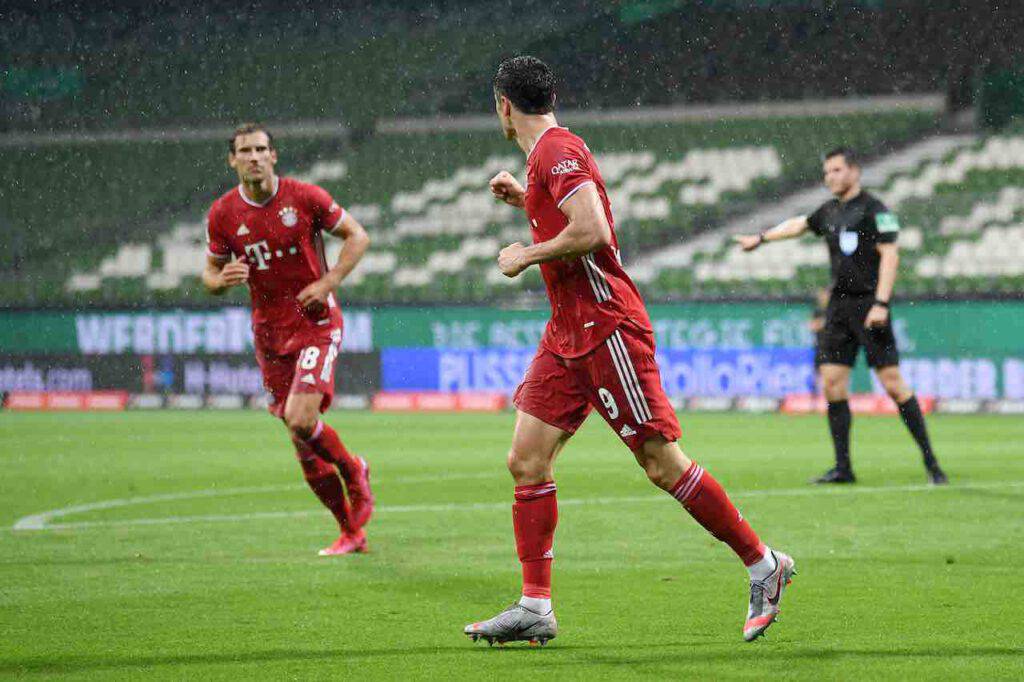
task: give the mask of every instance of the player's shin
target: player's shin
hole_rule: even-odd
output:
[[[558,517],[555,482],[550,481],[535,485],[516,486],[515,491],[515,501],[513,505],[513,522],[518,556],[522,564],[523,586],[521,603],[532,611],[543,614],[551,610],[551,575],[553,555],[553,539]]]
[[[337,466],[346,482],[353,481],[360,471],[360,465],[355,458],[349,452],[334,429],[323,421],[319,420],[310,436],[306,441],[307,446],[320,458]]]
[[[827,414],[830,433],[833,441],[835,456],[836,468],[845,471],[851,471],[849,447],[851,424],[852,418],[848,400],[828,401]]]
[[[933,453],[922,410],[916,396],[912,395],[908,400],[898,405],[900,415],[905,425],[920,449],[925,466],[930,469],[937,467],[938,463]]]
[[[343,485],[337,471],[334,466],[318,458],[309,449],[298,453],[305,480],[312,491],[326,508],[331,511],[339,526],[340,532],[345,533],[350,531],[350,512]]]
[[[751,571],[752,578],[759,579],[761,573],[771,572],[775,567],[767,548],[733,504],[720,484],[705,470],[693,461],[669,492],[673,497],[679,501],[690,515],[717,539],[727,544]]]

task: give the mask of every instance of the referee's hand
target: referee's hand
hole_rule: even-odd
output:
[[[763,238],[759,235],[738,235],[733,237],[733,240],[741,247],[743,251],[748,252],[755,250],[762,244]]]
[[[877,305],[873,305],[869,310],[864,322],[865,328],[871,329],[876,328],[883,327],[887,324],[889,315],[888,309],[883,306]]]

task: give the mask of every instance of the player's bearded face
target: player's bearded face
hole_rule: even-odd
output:
[[[268,136],[262,132],[256,132],[251,134],[239,135],[235,141],[234,151],[229,157],[229,163],[237,172],[242,182],[261,182],[272,175],[277,159],[277,155],[270,143]]]
[[[847,163],[845,159],[841,157],[834,157],[827,160],[823,167],[824,181],[831,193],[837,196],[845,194],[857,181],[859,174],[857,167]]]

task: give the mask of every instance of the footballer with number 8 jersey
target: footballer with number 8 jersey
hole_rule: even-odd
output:
[[[269,411],[286,424],[307,484],[337,521],[341,534],[332,545],[320,551],[321,556],[366,551],[364,527],[373,512],[374,499],[369,484],[369,469],[364,459],[350,455],[335,430],[319,418],[332,402],[334,390],[334,365],[341,347],[343,317],[333,292],[364,255],[370,241],[363,227],[320,187],[274,174],[277,155],[270,131],[258,124],[244,124],[236,129],[230,140],[228,163],[238,174],[240,184],[218,199],[209,211],[207,263],[201,277],[208,292],[219,295],[231,287],[247,284],[250,291],[255,352],[271,400]],[[337,262],[332,268],[326,264],[322,234],[327,232],[345,240]]]
[[[527,55],[502,61],[494,80],[495,103],[504,134],[527,154],[527,184],[525,188],[508,172],[498,173],[489,184],[495,197],[525,211],[533,234],[533,245],[512,244],[501,251],[497,262],[503,274],[513,278],[532,265],[539,265],[553,311],[539,349],[514,397],[518,415],[507,465],[514,479],[513,528],[523,578],[521,599],[493,618],[465,626],[464,632],[474,640],[546,642],[558,633],[551,601],[553,542],[558,515],[553,467],[556,456],[592,410],[596,409],[635,456],[653,484],[671,494],[698,523],[733,550],[750,571],[750,601],[742,636],[749,642],[761,635],[775,620],[784,589],[794,572],[793,559],[764,545],[712,475],[684,454],[676,442],[681,434],[675,412],[664,391],[656,362],[653,330],[641,296],[621,265],[609,199],[598,166],[583,140],[557,124],[554,114],[554,76],[545,63]]]

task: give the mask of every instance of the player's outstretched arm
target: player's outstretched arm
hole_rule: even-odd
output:
[[[337,262],[318,280],[305,287],[297,296],[299,303],[304,307],[314,304],[326,305],[328,295],[338,287],[361,260],[369,246],[370,239],[365,229],[351,214],[346,212],[341,221],[330,233],[344,240]]]
[[[771,228],[756,235],[736,235],[733,240],[745,251],[752,251],[759,247],[765,242],[789,239],[800,236],[809,229],[809,224],[806,216],[798,216],[785,221]]]
[[[531,265],[589,254],[611,244],[611,230],[597,190],[592,182],[577,191],[559,207],[568,219],[568,224],[555,238],[528,246],[517,243],[503,249],[499,256],[499,267],[505,276],[514,277]]]
[[[223,259],[208,255],[204,269],[201,275],[202,281],[208,293],[215,295],[223,295],[229,288],[246,283],[248,279],[249,269],[247,264],[243,261],[227,261]]]

